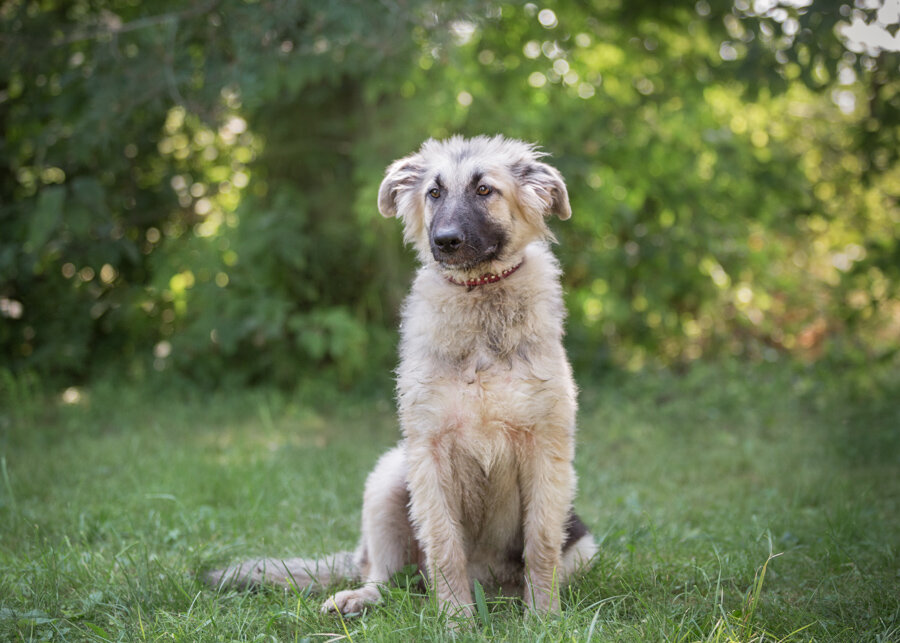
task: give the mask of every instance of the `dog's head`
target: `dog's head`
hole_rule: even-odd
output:
[[[526,245],[537,239],[554,239],[545,219],[554,214],[565,220],[572,215],[565,183],[558,171],[540,160],[544,155],[532,145],[500,136],[466,139],[456,136],[443,141],[427,140],[417,152],[390,165],[379,191],[378,203],[381,214],[387,217],[398,216],[403,220],[405,241],[415,246],[423,263],[434,261],[446,270],[462,274],[479,274],[489,271],[497,273],[518,263]]]

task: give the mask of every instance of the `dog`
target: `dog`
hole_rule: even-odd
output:
[[[500,136],[465,139],[457,136],[441,141],[427,140],[418,151],[389,165],[379,190],[378,207],[382,216],[402,219],[405,241],[416,249],[421,264],[403,308],[397,386],[398,411],[403,439],[380,459],[365,484],[360,542],[356,550],[315,559],[255,559],[210,573],[207,580],[217,586],[270,584],[325,587],[341,578],[361,581],[361,586],[332,594],[321,610],[353,614],[381,600],[380,589],[404,566],[416,563],[442,609],[453,615],[473,615],[472,582],[504,595],[521,595],[527,608],[540,613],[559,612],[559,590],[574,573],[587,568],[598,550],[593,537],[572,509],[577,480],[573,466],[577,391],[562,342],[565,315],[558,262],[548,248],[555,239],[546,221],[554,215],[564,220],[572,215],[562,174],[541,160],[545,155],[533,145]]]

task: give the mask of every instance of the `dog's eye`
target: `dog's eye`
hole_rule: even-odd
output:
[[[483,196],[489,195],[492,191],[492,188],[486,185],[479,185],[476,191],[477,194]]]
[[[436,199],[440,197],[441,193],[440,189],[436,188],[432,188],[429,192],[429,194],[432,198]]]

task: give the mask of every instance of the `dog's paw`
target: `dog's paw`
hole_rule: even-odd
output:
[[[526,590],[524,597],[523,597],[527,613],[537,617],[557,615],[561,613],[560,601],[558,591],[540,591],[531,589],[531,591]]]
[[[321,608],[322,613],[335,612],[339,612],[344,615],[348,614],[361,612],[366,605],[373,604],[379,602],[382,597],[376,586],[368,586],[357,589],[338,592],[326,599]]]

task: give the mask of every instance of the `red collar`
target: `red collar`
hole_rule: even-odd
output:
[[[505,270],[499,274],[491,273],[485,273],[479,277],[463,281],[460,281],[448,275],[444,275],[446,279],[453,284],[466,287],[470,289],[483,285],[497,282],[507,277],[519,269],[525,261]]]

